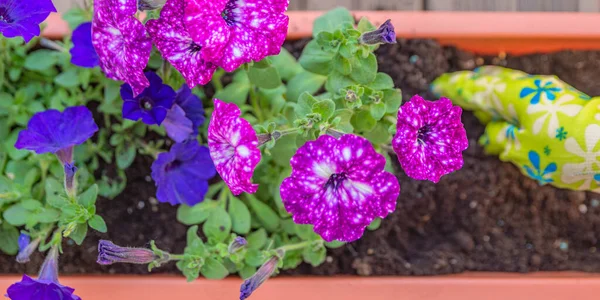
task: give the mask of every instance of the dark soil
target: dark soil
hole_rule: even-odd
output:
[[[470,112],[464,112],[463,119],[471,145],[464,153],[465,164],[463,169],[445,177],[437,184],[412,180],[398,170],[401,189],[396,211],[386,218],[378,230],[366,233],[360,240],[329,252],[328,261],[316,269],[304,263],[295,270],[287,270],[284,274],[320,275],[341,274],[380,275],[426,275],[476,271],[525,272],[543,270],[572,270],[600,272],[600,199],[598,194],[562,190],[547,186],[541,187],[521,174],[517,168],[494,157],[487,156],[476,142],[484,129]],[[401,40],[395,45],[385,45],[377,52],[381,71],[390,74],[406,99],[416,93],[433,98],[427,90],[430,82],[444,72],[474,68],[482,64],[497,64],[537,74],[555,74],[578,89],[590,95],[600,95],[600,52],[567,51],[558,53],[515,57],[480,57],[428,40]],[[95,263],[98,238],[109,239],[120,245],[145,246],[152,238],[160,248],[179,253],[184,249],[186,227],[176,222],[176,208],[166,204],[159,204],[154,200],[155,188],[149,176],[151,159],[139,155],[134,164],[127,172],[128,184],[126,190],[114,200],[102,199],[98,201],[98,213],[104,217],[109,227],[108,234],[90,233],[81,247],[65,245],[61,265],[61,273],[148,273],[145,266],[125,265],[100,266]],[[18,265],[11,256],[0,255],[0,273],[36,273],[42,259],[41,254],[35,254],[28,265]],[[307,41],[299,41],[285,46],[298,54]],[[154,270],[154,272],[178,272],[173,263]]]

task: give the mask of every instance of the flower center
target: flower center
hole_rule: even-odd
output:
[[[431,126],[427,124],[426,124],[418,130],[417,135],[417,141],[419,141],[419,143],[423,144],[427,142],[428,136],[431,131]]]
[[[147,111],[148,111],[152,110],[153,106],[153,101],[150,99],[146,97],[145,97],[140,100],[140,104],[141,108]]]
[[[196,53],[201,51],[202,47],[194,42],[191,42],[188,47],[188,51],[192,53]]]
[[[167,172],[174,170],[180,167],[182,163],[180,160],[176,160],[166,165],[165,170]]]
[[[8,12],[8,9],[3,7],[0,7],[0,21],[2,21],[8,23],[13,23],[14,21],[13,17],[12,19]]]
[[[223,18],[228,26],[233,26],[236,22],[236,16],[237,18],[235,11],[237,7],[237,5],[236,0],[229,0],[226,5],[224,10],[223,10],[221,14],[222,18]]]
[[[331,175],[325,185],[325,188],[329,188],[331,187],[335,190],[339,189],[338,188],[347,177],[346,173],[342,172],[343,173],[335,173]]]

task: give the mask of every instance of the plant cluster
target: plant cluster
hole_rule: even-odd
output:
[[[397,40],[390,20],[376,27],[364,18],[357,23],[349,11],[340,7],[315,20],[313,35],[298,60],[282,47],[288,29],[287,0],[166,0],[95,0],[93,7],[73,11],[65,16],[75,31],[61,43],[36,38],[23,47],[23,39],[0,39],[1,47],[9,47],[0,63],[1,95],[10,101],[0,103],[3,124],[0,137],[6,137],[0,162],[0,209],[3,213],[0,249],[8,253],[18,252],[17,260],[24,263],[32,252],[49,250],[37,280],[26,276],[7,291],[11,299],[30,299],[34,289],[45,289],[55,299],[79,299],[71,288],[58,284],[57,261],[63,238],[70,238],[80,245],[89,227],[105,233],[108,227],[94,209],[97,196],[115,198],[126,186],[123,170],[131,165],[138,153],[154,157],[150,175],[157,187],[157,201],[178,206],[177,220],[189,226],[184,253],[168,253],[151,242],[150,249],[122,247],[103,239],[98,246],[98,264],[133,263],[148,265],[149,270],[173,260],[189,281],[201,276],[218,280],[236,272],[245,280],[240,289],[240,299],[245,299],[278,269],[294,268],[304,261],[316,267],[325,261],[327,247],[338,247],[361,238],[365,228],[376,229],[384,217],[395,210],[401,184],[391,172],[393,150],[406,173],[412,178],[437,182],[441,176],[462,168],[462,151],[467,148],[466,134],[460,120],[461,110],[446,99],[431,103],[417,95],[401,107],[402,98],[391,77],[378,71],[375,49]],[[0,3],[0,30],[6,37],[38,35],[40,23],[54,7],[30,4],[49,0]],[[40,14],[34,29],[14,25]],[[117,165],[117,180],[98,167]],[[202,86],[211,83],[215,94],[207,97]],[[37,40],[43,49],[34,50]]]

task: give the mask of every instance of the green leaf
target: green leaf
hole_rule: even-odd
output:
[[[335,110],[335,104],[332,100],[326,99],[313,104],[312,111],[321,115],[322,116],[322,120],[328,120],[333,114]]]
[[[282,84],[280,75],[277,69],[269,64],[267,59],[263,59],[264,63],[266,66],[256,63],[249,68],[248,75],[250,82],[258,87],[268,89],[273,89],[278,87]]]
[[[244,203],[239,199],[235,197],[229,197],[229,213],[231,217],[232,223],[232,230],[237,233],[242,234],[246,234],[250,231],[251,217],[250,213],[248,209]]]
[[[213,258],[208,258],[205,262],[200,271],[203,276],[208,279],[216,279],[216,280],[225,278],[229,273],[226,267],[221,263],[217,260]]]
[[[372,224],[368,225],[367,229],[372,231],[378,229],[380,227],[382,219],[380,218],[376,218],[370,223]]]
[[[337,29],[342,28],[343,23],[348,23],[354,25],[354,18],[351,13],[348,9],[342,7],[338,7],[330,11],[319,17],[314,21],[313,30],[313,38],[316,38],[318,34],[322,31],[333,32]]]
[[[326,250],[324,246],[320,246],[315,249],[313,248],[315,247],[308,247],[304,248],[302,255],[305,262],[309,263],[314,267],[316,267],[320,265],[325,261],[326,257]]]
[[[260,222],[266,230],[270,232],[274,232],[278,230],[280,226],[280,220],[278,215],[265,203],[257,199],[254,195],[250,194],[246,194],[249,203],[251,208],[254,212]]]
[[[375,79],[369,86],[371,88],[375,90],[382,90],[393,89],[394,87],[394,83],[391,77],[388,75],[384,73],[379,72],[378,74],[377,72]]]
[[[370,53],[365,59],[359,53],[352,59],[352,68],[353,72],[349,75],[352,79],[361,84],[367,85],[374,81],[376,77],[378,68],[377,64],[377,60],[374,54]]]
[[[118,168],[123,169],[125,169],[129,167],[133,162],[136,156],[137,152],[137,150],[135,144],[131,143],[127,145],[122,144],[118,146],[117,145],[116,154],[116,160]]]
[[[302,240],[306,240],[308,241],[312,240],[316,240],[320,238],[319,235],[314,232],[313,225],[307,225],[297,224],[296,229],[296,233]]]
[[[178,207],[177,212],[177,220],[182,223],[186,225],[192,225],[199,224],[205,221],[209,217],[211,209],[215,207],[213,204],[214,200],[206,199],[204,201],[191,207],[183,204]]]
[[[246,265],[240,269],[239,270],[239,276],[244,280],[245,280],[251,277],[256,272],[257,268],[252,266]]]
[[[52,208],[45,208],[44,210],[40,212],[35,215],[35,220],[40,223],[53,223],[59,221],[60,215],[60,211],[56,209]]]
[[[352,71],[352,66],[350,60],[346,58],[341,55],[336,55],[333,61],[333,66],[336,71],[344,75],[349,75]]]
[[[267,233],[264,228],[259,228],[259,229],[253,232],[246,236],[246,239],[248,243],[248,248],[251,249],[257,249],[255,250],[261,249],[266,245],[268,237],[267,238]]]
[[[295,107],[295,112],[298,118],[303,118],[307,116],[305,115],[311,114],[313,111],[313,106],[318,102],[312,95],[307,92],[305,92],[300,95],[297,105]]]
[[[23,207],[20,202],[11,206],[3,212],[3,216],[4,220],[10,224],[16,226],[21,226],[26,224],[28,219],[32,214],[32,213]]]
[[[80,82],[79,81],[79,76],[76,70],[77,69],[70,69],[66,71],[61,73],[57,76],[54,78],[54,82],[58,85],[67,88],[73,88],[79,86]]]
[[[182,273],[186,278],[187,282],[191,282],[195,280],[199,277],[200,269],[193,260],[188,259],[179,260],[176,264],[177,267]]]
[[[362,17],[358,23],[356,29],[362,33],[375,30],[376,29],[377,29],[366,17]]]
[[[69,203],[64,194],[63,184],[51,177],[46,179],[45,184],[46,203],[56,208],[60,208]]]
[[[30,53],[26,57],[24,67],[26,69],[34,71],[44,71],[54,66],[58,61],[58,57],[55,51],[45,49],[41,49]]]
[[[85,191],[78,196],[78,202],[86,208],[90,208],[94,206],[97,199],[98,193],[98,184],[94,184],[91,186]]]
[[[371,104],[370,107],[370,112],[372,117],[376,120],[381,120],[385,114],[386,112],[386,105],[381,100],[380,102]]]
[[[204,243],[197,233],[198,229],[198,225],[196,225],[189,228],[187,232],[187,244],[184,253],[200,257],[204,257],[208,254],[205,247]]]
[[[278,71],[280,75],[282,80],[288,81],[293,78],[297,74],[303,71],[303,70],[299,63],[298,63],[293,55],[289,53],[289,51],[282,47],[280,52],[278,55],[270,57],[272,64]]]
[[[231,231],[232,222],[230,217],[227,213],[223,208],[219,206],[214,208],[211,213],[207,220],[203,225],[203,231],[206,236],[213,239],[218,242],[223,242],[229,235]]]
[[[20,160],[24,158],[28,155],[30,154],[30,152],[26,150],[21,150],[14,147],[15,144],[18,137],[19,131],[20,130],[13,130],[9,136],[4,142],[4,148],[9,156],[11,160]],[[26,116],[29,117],[29,115]]]
[[[255,249],[248,249],[248,250],[245,257],[245,263],[249,265],[254,267],[258,267],[262,265],[266,260],[266,258],[263,251],[262,251]]]
[[[327,242],[323,243],[329,248],[334,249],[339,248],[346,244],[345,242],[335,240],[331,242]]]
[[[31,210],[30,211],[42,208],[42,204],[40,201],[33,199],[27,199],[21,201],[21,206],[27,210]]]
[[[342,74],[336,71],[333,71],[328,77],[325,86],[326,90],[332,93],[339,93],[341,89],[347,88],[349,86],[356,85],[357,83],[349,77]]]
[[[353,133],[354,129],[350,122],[353,114],[353,110],[349,109],[339,109],[334,112],[333,118],[339,118],[340,122],[339,123],[336,127],[344,132],[349,133]]]
[[[107,226],[104,220],[101,216],[97,215],[94,215],[88,222],[88,224],[91,228],[96,230],[97,231],[102,233],[106,233],[107,231]]]
[[[237,104],[239,106],[245,104],[247,100],[251,85],[246,71],[240,70],[235,73],[233,78],[233,82],[224,87],[224,89],[216,92],[213,98],[217,98],[225,102]]]
[[[62,15],[63,20],[65,20],[69,25],[69,29],[73,30],[80,24],[90,20],[91,18],[90,13],[86,10],[78,8],[72,8]]]
[[[316,40],[311,40],[305,47],[299,59],[299,62],[304,69],[310,72],[323,75],[327,75],[331,71],[332,65],[332,61],[335,54],[334,52],[327,52],[321,49]]]
[[[353,115],[351,119],[351,123],[355,130],[359,132],[366,132],[370,131],[374,128],[377,123],[377,121],[372,117],[370,112],[365,110],[362,110],[357,112]]]
[[[387,143],[392,139],[392,135],[389,133],[388,128],[389,125],[384,125],[386,124],[382,122],[378,122],[374,128],[370,131],[366,133],[363,134],[365,138],[367,138],[371,143],[376,144],[382,144]]]
[[[19,249],[18,245],[19,231],[14,227],[4,222],[0,228],[0,250],[5,253],[9,255],[16,255]]]
[[[383,102],[385,103],[386,107],[386,113],[392,114],[396,114],[402,102],[402,94],[400,90],[401,89],[389,89],[391,90],[386,90],[384,91],[384,95]]]
[[[322,75],[317,74],[306,71],[302,71],[296,75],[288,82],[287,87],[287,101],[297,102],[299,98],[302,93],[306,92],[312,95],[318,91],[323,85],[327,79],[327,77]]]
[[[86,223],[79,223],[75,228],[71,234],[69,236],[77,245],[81,245],[86,236],[88,228],[88,224]]]

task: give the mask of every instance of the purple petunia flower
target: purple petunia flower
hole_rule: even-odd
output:
[[[277,250],[276,255],[272,257],[268,260],[259,268],[255,274],[243,282],[240,288],[240,300],[244,300],[251,296],[251,294],[274,273],[279,262],[286,253],[281,250]]]
[[[98,129],[90,110],[84,106],[67,107],[63,112],[52,109],[37,113],[29,120],[27,129],[21,131],[15,144],[15,148],[20,149],[25,149],[34,151],[38,154],[47,153],[55,153],[64,165],[72,163],[73,159],[72,155],[73,147],[84,142],[92,136]]]
[[[7,296],[13,300],[29,300],[33,299],[48,300],[81,300],[81,298],[73,294],[75,289],[59,284],[58,279],[58,250],[55,245],[48,253],[39,273],[38,279],[34,279],[24,274],[21,281],[13,284],[7,289]]]
[[[284,13],[288,8],[289,0],[190,0],[186,6],[185,15],[185,24],[193,40],[203,46],[201,50],[203,59],[216,63],[228,72],[234,71],[242,64],[252,61],[260,61],[266,56],[278,54],[286,37],[289,19]]]
[[[114,244],[110,241],[104,240],[100,240],[98,246],[98,254],[97,263],[103,265],[109,265],[115,263],[125,263],[144,264],[148,264],[159,258],[151,249],[141,248],[122,247]]]
[[[122,84],[120,92],[121,96],[124,101],[122,109],[122,114],[123,118],[136,121],[141,118],[144,123],[150,125],[160,125],[165,119],[175,100],[176,94],[174,90],[169,86],[164,84],[161,78],[153,72],[146,72],[145,75],[150,85],[142,91],[139,95],[135,96],[131,87],[129,84]]]
[[[159,154],[157,158],[152,165],[152,171],[151,175],[157,187],[157,201],[169,203],[173,205],[180,204],[184,204],[192,206],[203,201],[204,196],[208,189],[208,180],[216,174],[215,168],[210,158],[208,149],[204,146],[200,146],[196,140],[189,140],[183,143],[177,143],[172,146],[169,152]]]
[[[291,160],[292,174],[284,180],[280,188],[280,192],[285,208],[293,217],[294,222],[301,224],[313,224],[315,232],[322,236],[325,241],[339,240],[349,242],[360,238],[365,228],[376,218],[383,218],[395,209],[400,187],[396,178],[390,173],[384,171],[386,161],[384,157],[376,152],[368,140],[362,137],[346,133],[338,139],[328,135],[320,136],[317,140],[308,142],[299,148]]]
[[[0,32],[7,38],[22,36],[26,44],[34,37],[40,35],[40,29],[39,24],[47,18],[51,12],[55,12],[57,11],[51,0],[2,0],[0,3]]]
[[[169,61],[184,77],[188,85],[192,88],[198,84],[203,85],[209,82],[217,67],[216,65],[203,59],[201,53],[202,46],[194,42],[190,36],[183,21],[185,5],[185,0],[169,0],[162,9],[159,19],[147,21],[146,27],[154,43],[165,59]]]
[[[198,128],[203,124],[205,119],[204,110],[200,98],[192,93],[191,89],[185,84],[177,91],[175,103],[171,109],[167,114],[167,116],[163,123],[167,133],[175,142],[182,142],[188,139],[193,138],[199,134]]]
[[[92,37],[91,33],[92,27],[92,22],[86,22],[81,24],[73,31],[72,35],[72,39],[74,46],[70,49],[71,57],[71,63],[78,66],[88,68],[93,68],[99,65],[99,58],[94,47],[92,43]]]
[[[372,31],[363,33],[359,38],[359,42],[365,44],[369,44],[373,45],[380,44],[396,44],[396,35],[394,27],[391,23],[391,19],[389,19],[381,25],[377,30]]]
[[[112,79],[125,81],[132,87],[134,96],[142,92],[149,84],[143,72],[148,62],[152,48],[151,39],[147,37],[144,25],[132,15],[137,11],[136,0],[96,0],[94,4],[94,17],[92,23],[92,43],[99,57],[100,66],[107,77]]]
[[[463,164],[462,151],[468,147],[466,132],[461,121],[461,108],[453,105],[449,99],[443,98],[435,102],[428,101],[415,94],[411,100],[399,108],[397,126],[397,132],[392,141],[393,148],[403,169],[409,177],[420,180],[429,180],[437,183],[442,176],[462,168]]]
[[[210,155],[215,165],[217,171],[221,177],[229,187],[231,191],[234,195],[238,195],[244,192],[251,193],[255,193],[259,184],[253,184],[251,180],[254,170],[261,158],[261,154],[257,134],[248,121],[240,117],[241,113],[240,109],[233,103],[225,103],[218,99],[214,99],[214,109],[208,129],[208,144],[210,151]]]

